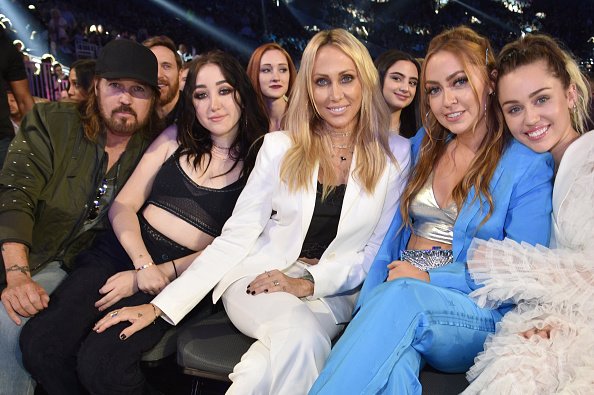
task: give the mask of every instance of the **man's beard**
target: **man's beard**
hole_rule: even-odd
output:
[[[136,113],[130,106],[122,105],[112,110],[110,114],[106,114],[104,109],[102,107],[101,102],[99,97],[97,97],[98,105],[100,109],[100,116],[103,123],[108,130],[117,135],[132,135],[145,127],[149,121],[149,114],[143,119],[139,121]],[[119,118],[114,114],[118,112],[125,112],[131,114],[134,118],[132,121],[128,118]]]
[[[164,106],[172,102],[177,94],[178,94],[179,88],[179,80],[177,80],[172,84],[170,84],[166,81],[160,80],[159,83],[166,83],[168,87],[168,91],[165,97],[160,96],[159,103],[160,106]]]

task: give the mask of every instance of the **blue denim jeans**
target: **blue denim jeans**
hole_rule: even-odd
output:
[[[372,394],[421,394],[421,385],[417,377],[424,362],[439,370],[451,373],[465,372],[473,363],[474,358],[482,349],[487,335],[494,332],[496,323],[502,318],[497,310],[479,308],[467,295],[457,290],[447,289],[412,279],[399,279],[379,285],[373,290],[368,300],[352,321],[332,351],[324,368],[309,394],[337,394],[341,393]]]
[[[23,366],[19,344],[19,336],[22,328],[28,318],[21,317],[22,322],[20,326],[15,324],[6,312],[3,305],[0,310],[0,395],[33,395],[35,386],[35,383]],[[65,271],[61,269],[60,262],[54,261],[45,266],[41,271],[32,276],[33,280],[43,287],[49,295],[52,293],[67,275]]]

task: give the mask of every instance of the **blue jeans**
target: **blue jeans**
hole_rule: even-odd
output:
[[[421,385],[418,378],[420,369],[425,362],[439,370],[451,373],[465,372],[473,363],[474,358],[482,349],[487,335],[494,332],[496,323],[502,318],[497,310],[479,308],[466,294],[456,290],[447,289],[412,279],[399,279],[377,286],[332,351],[324,368],[309,394],[337,394],[341,393],[366,394],[421,394]]]
[[[31,378],[29,374],[23,367],[21,353],[19,346],[19,338],[21,330],[28,318],[21,317],[22,322],[20,326],[15,324],[6,312],[3,305],[0,310],[0,395],[33,395],[35,386],[35,382]],[[60,262],[54,261],[45,266],[41,271],[33,275],[32,279],[45,289],[48,294],[52,293],[67,275],[65,271],[60,268]]]

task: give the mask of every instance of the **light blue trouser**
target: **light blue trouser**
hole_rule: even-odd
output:
[[[379,285],[373,290],[367,303],[362,307],[332,351],[324,368],[309,394],[417,394],[421,395],[421,385],[418,378],[421,366],[425,361],[436,369],[446,372],[465,372],[473,363],[473,359],[482,349],[486,336],[495,331],[495,325],[501,318],[499,311],[480,308],[464,293],[412,279],[399,279]]]
[[[28,373],[24,368],[22,364],[20,347],[19,346],[19,336],[22,328],[28,318],[21,317],[21,325],[16,325],[8,315],[3,305],[0,308],[0,395],[33,395],[35,384]],[[48,294],[52,293],[66,276],[66,272],[60,268],[60,263],[56,261],[50,263],[32,277],[37,283],[45,289]]]

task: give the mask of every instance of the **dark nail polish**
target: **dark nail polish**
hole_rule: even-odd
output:
[[[250,287],[250,285],[248,285],[247,288],[248,290]]]
[[[268,293],[268,289],[265,289],[264,292],[267,293]]]
[[[125,340],[126,339],[126,335],[125,334],[121,334],[120,337],[121,340]]]
[[[245,293],[250,294],[250,291],[248,290],[245,291],[247,292]]]
[[[252,290],[251,295],[255,295],[255,291],[253,291]]]

